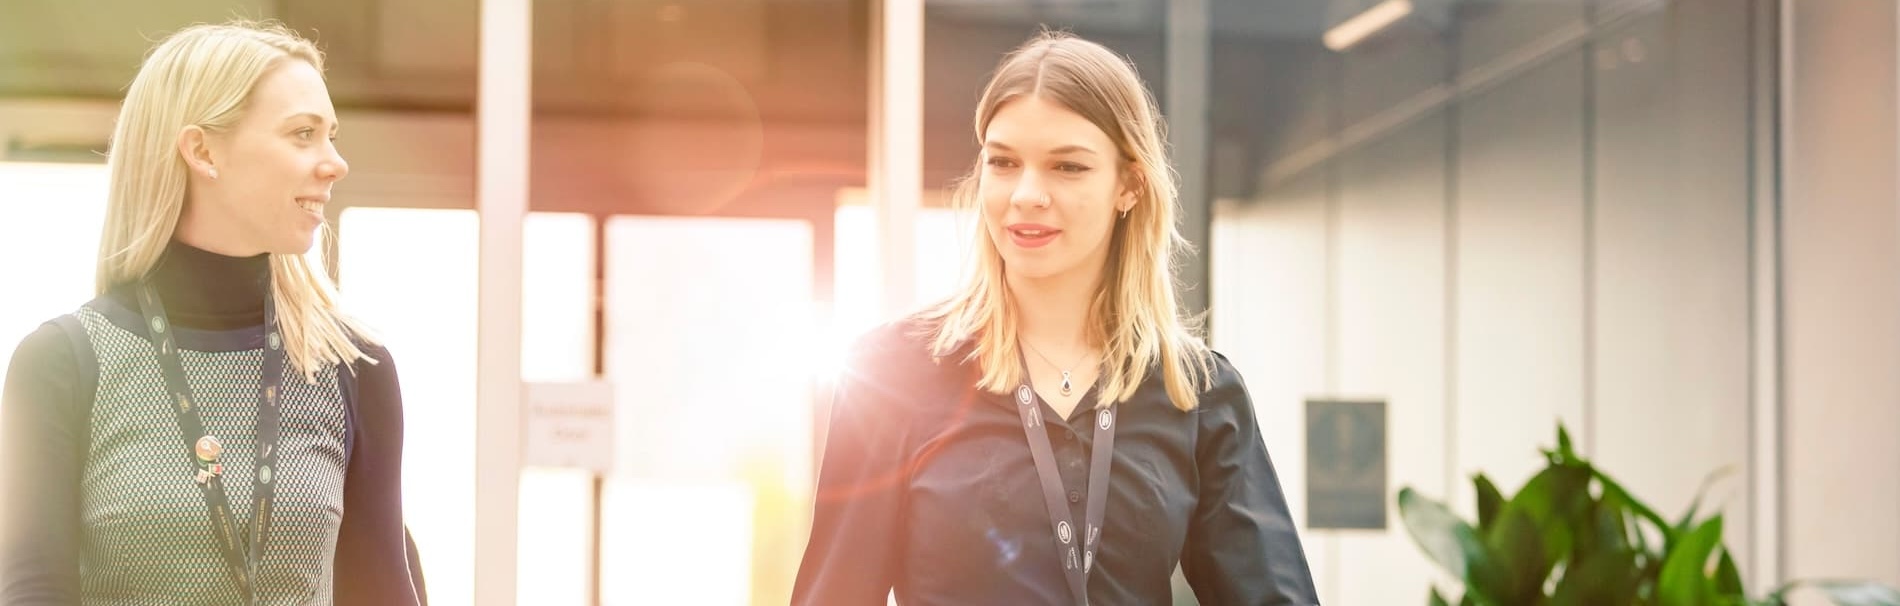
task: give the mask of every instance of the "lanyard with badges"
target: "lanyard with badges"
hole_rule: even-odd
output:
[[[1113,406],[1099,410],[1096,415],[1097,429],[1091,451],[1087,504],[1085,510],[1086,527],[1078,538],[1070,510],[1066,502],[1061,478],[1054,460],[1051,443],[1042,420],[1041,401],[1026,378],[1014,393],[1027,439],[1044,494],[1064,572],[1076,605],[1087,606],[1087,578],[1100,545],[1116,424]],[[1029,367],[1018,350],[1026,374]]]
[[[267,295],[264,306],[266,343],[263,356],[256,421],[257,447],[253,478],[253,516],[246,535],[239,533],[222,479],[223,465],[219,460],[224,447],[218,438],[206,433],[199,413],[200,403],[193,397],[163,305],[155,289],[148,283],[140,283],[139,303],[146,320],[146,331],[156,349],[158,360],[195,473],[192,477],[201,488],[207,504],[214,538],[245,604],[255,603],[254,576],[271,524],[278,437],[281,424],[279,401],[284,356],[283,343],[278,331],[272,299]]]

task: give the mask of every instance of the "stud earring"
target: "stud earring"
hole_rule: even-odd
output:
[[[1126,218],[1127,220],[1129,210],[1128,209],[1124,209],[1121,213],[1121,218],[1125,220]]]
[[[214,168],[208,170],[208,175],[213,181],[218,179],[218,171]]]

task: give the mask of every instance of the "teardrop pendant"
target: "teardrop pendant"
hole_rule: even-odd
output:
[[[1071,395],[1072,387],[1070,371],[1062,371],[1062,380],[1060,386],[1060,393],[1065,396]]]

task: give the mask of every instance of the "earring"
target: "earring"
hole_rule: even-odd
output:
[[[208,170],[208,175],[213,181],[218,179],[218,171],[214,168]]]
[[[1121,218],[1125,220],[1126,218],[1127,220],[1129,210],[1127,209],[1123,209],[1121,213]]]

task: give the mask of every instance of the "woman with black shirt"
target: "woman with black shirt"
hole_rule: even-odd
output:
[[[309,257],[332,186],[349,172],[335,145],[337,119],[322,76],[322,57],[313,44],[278,26],[236,23],[188,27],[155,46],[127,91],[109,152],[109,199],[97,270],[98,298],[42,326],[17,347],[4,386],[4,493],[9,501],[0,602],[7,604],[421,604],[424,591],[401,515],[402,408],[396,369],[389,353],[337,308],[334,291],[319,263]]]
[[[792,602],[820,606],[881,606],[893,589],[900,605],[1071,604],[1169,604],[1171,575],[1178,563],[1201,601],[1209,605],[1317,604],[1308,566],[1240,376],[1226,359],[1208,349],[1177,308],[1170,262],[1185,246],[1174,227],[1178,205],[1158,112],[1130,64],[1101,45],[1053,32],[1040,36],[1007,56],[982,95],[975,122],[981,160],[955,196],[978,214],[971,281],[949,300],[864,336],[840,382],[820,471],[813,525]]]

